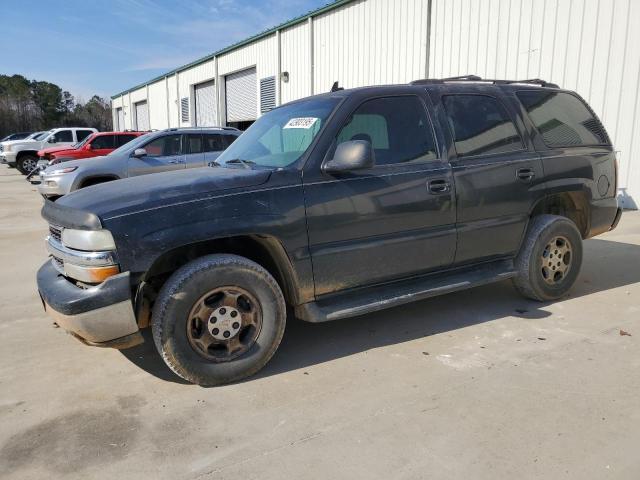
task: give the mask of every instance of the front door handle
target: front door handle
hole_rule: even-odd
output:
[[[428,181],[428,188],[431,193],[436,194],[441,194],[448,193],[451,188],[451,184],[447,181],[443,179],[439,179],[435,180]]]
[[[174,164],[179,164],[183,163],[183,161],[179,159],[175,159],[171,160],[167,163]]]
[[[517,170],[516,171],[516,177],[520,180],[524,182],[528,182],[532,181],[535,177],[535,173],[533,169],[529,168],[521,168]]]

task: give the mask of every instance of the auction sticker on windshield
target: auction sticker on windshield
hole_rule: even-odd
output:
[[[310,129],[319,119],[315,117],[303,117],[299,118],[291,118],[283,128],[286,129],[290,128],[305,129]]]

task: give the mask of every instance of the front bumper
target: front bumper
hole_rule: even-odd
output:
[[[56,322],[61,327],[83,342],[93,346],[120,348],[128,348],[143,342],[136,320],[131,299],[129,272],[122,273],[109,278],[97,286],[84,289],[78,287],[69,281],[56,270],[51,261],[47,261],[40,269],[37,274],[38,289],[46,311]]]
[[[43,171],[39,175],[40,183],[37,188],[39,193],[45,197],[58,197],[70,193],[74,177],[72,174],[52,175],[46,175]]]
[[[3,151],[0,155],[0,163],[5,164],[9,164],[13,166],[17,165],[16,164],[16,153],[14,152],[9,152]]]

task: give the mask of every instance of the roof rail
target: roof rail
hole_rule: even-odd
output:
[[[476,82],[491,83],[496,85],[519,84],[534,84],[542,87],[559,88],[557,84],[552,83],[539,79],[511,80],[485,79],[475,75],[462,75],[464,76],[451,77],[440,79],[421,79],[410,82],[411,85],[441,84],[448,82]]]
[[[239,131],[236,127],[218,126],[194,126],[192,127],[172,127],[163,130],[168,131],[193,130],[224,130]]]

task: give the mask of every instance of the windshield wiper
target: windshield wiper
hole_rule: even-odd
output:
[[[250,160],[245,160],[238,158],[237,158],[229,160],[224,163],[227,164],[242,164],[243,167],[247,169],[251,169],[251,165],[255,165],[255,162],[254,162]]]
[[[219,167],[223,166],[216,160],[212,160],[214,161],[210,161],[208,164],[209,167]]]

